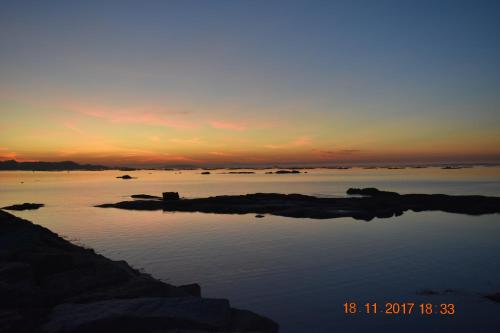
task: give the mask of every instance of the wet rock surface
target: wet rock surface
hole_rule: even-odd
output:
[[[278,325],[271,320],[248,311],[230,308],[229,301],[200,298],[200,285],[194,284],[177,287],[160,281],[131,267],[125,261],[113,261],[92,251],[70,243],[47,229],[0,210],[0,296],[0,332],[149,332],[174,329],[199,330],[203,332],[207,330],[229,332],[278,332]]]

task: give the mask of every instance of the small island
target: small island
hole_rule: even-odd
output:
[[[395,192],[383,191],[373,188],[366,188],[362,189],[350,188],[346,193],[352,197],[338,198],[322,198],[299,194],[259,193],[242,195],[230,195],[201,198],[180,198],[177,192],[164,192],[163,199],[151,200],[137,200],[97,205],[96,207],[138,210],[154,210],[232,214],[268,214],[287,217],[321,219],[351,217],[355,219],[368,221],[377,218],[387,218],[401,215],[406,211],[411,210],[416,212],[427,211],[439,211],[463,214],[476,215],[500,213],[500,197],[489,197],[476,195],[458,196],[439,194],[408,194],[402,195]]]

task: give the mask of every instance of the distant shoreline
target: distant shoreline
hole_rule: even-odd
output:
[[[216,166],[212,167],[206,166],[185,165],[156,167],[126,167],[110,166],[91,164],[82,164],[72,161],[48,162],[43,161],[27,162],[20,162],[13,160],[8,160],[4,161],[0,161],[0,171],[105,171],[109,170],[126,171],[151,170],[175,171],[180,170],[262,170],[278,169],[299,170],[327,169],[340,170],[346,170],[354,168],[369,169],[414,169],[437,168],[448,169],[450,170],[477,167],[493,167],[500,166],[500,163],[444,163],[420,164],[416,163],[410,164],[382,164],[322,165],[304,165],[300,166],[280,165],[246,166]]]

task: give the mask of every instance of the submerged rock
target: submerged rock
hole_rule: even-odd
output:
[[[35,203],[25,203],[21,204],[17,204],[9,206],[3,207],[0,209],[13,210],[17,211],[30,210],[35,210],[45,206],[43,205],[45,204]]]

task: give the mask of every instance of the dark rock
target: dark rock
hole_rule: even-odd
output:
[[[134,178],[129,175],[124,175],[122,176],[118,176],[115,178],[127,179],[125,180],[132,179]]]
[[[296,170],[279,170],[274,173],[276,174],[297,174],[301,173],[300,171]]]
[[[261,214],[257,214],[256,216],[255,214],[255,218],[264,218],[265,216]]]
[[[231,331],[237,331],[242,329],[242,327],[245,331],[258,332],[279,332],[279,325],[273,321],[267,318],[257,315],[249,310],[232,309],[231,324]]]
[[[180,197],[178,192],[163,192],[162,195],[163,200],[166,201],[176,200],[180,200]]]
[[[196,283],[191,283],[193,284],[189,284],[178,286],[178,288],[192,296],[201,297],[201,289],[200,285]]]
[[[55,307],[52,311],[48,321],[44,328],[48,333],[65,332],[121,332],[125,333],[144,332],[150,332],[163,329],[188,328],[202,330],[225,330],[230,327],[232,315],[228,300],[218,299],[205,299],[194,297],[142,298],[115,300],[108,300],[84,304],[62,304]]]
[[[359,195],[375,197],[376,196],[399,196],[399,194],[395,192],[383,191],[381,191],[375,188],[361,188],[363,189],[355,188],[349,188],[346,193],[349,195]]]
[[[231,172],[227,172],[227,174],[255,174],[255,172],[253,171],[229,171]]]
[[[45,206],[43,205],[45,204],[33,203],[25,203],[21,204],[17,204],[9,206],[3,207],[0,209],[13,210],[17,211],[30,210],[35,210]]]
[[[131,195],[132,198],[137,199],[162,199],[162,197],[150,195],[144,194],[134,194],[136,195]]]
[[[239,310],[230,308],[228,300],[216,300],[197,297],[201,294],[199,285],[195,284],[178,287],[162,282],[136,270],[123,261],[113,261],[97,254],[92,250],[77,246],[61,238],[47,229],[0,210],[0,331],[13,332],[41,332],[43,326],[51,332],[142,332],[153,333],[154,330],[167,328],[205,331],[212,330],[246,332],[249,324],[238,319]],[[255,331],[266,332],[278,332],[267,328],[277,324],[268,319],[254,314],[253,323],[261,326]],[[50,322],[44,324],[48,317]]]
[[[110,207],[135,210],[155,210],[233,214],[269,214],[288,217],[299,217],[319,219],[346,217],[368,221],[374,218],[387,218],[402,215],[405,211],[410,210],[417,212],[424,211],[440,211],[473,215],[500,213],[500,197],[472,196],[454,196],[438,194],[409,194],[403,195],[393,192],[382,191],[373,188],[365,189],[348,189],[348,194],[362,195],[362,197],[330,198],[325,198],[296,194],[259,193],[243,195],[218,196],[203,198],[158,201],[146,200],[125,201],[112,204],[101,204],[96,207],[108,208]]]
[[[212,174],[208,171],[204,171],[200,173],[203,175],[207,175]]]

